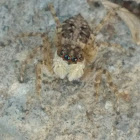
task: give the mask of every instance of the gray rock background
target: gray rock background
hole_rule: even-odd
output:
[[[100,94],[97,102],[94,96],[94,84],[95,72],[92,73],[87,81],[80,81],[68,82],[67,79],[62,80],[58,79],[46,84],[42,84],[43,88],[41,96],[41,101],[39,100],[35,90],[35,66],[39,58],[41,57],[37,56],[28,67],[26,71],[24,84],[18,81],[20,64],[31,50],[43,42],[39,37],[34,37],[19,39],[15,41],[9,42],[5,45],[1,43],[0,50],[0,140],[139,140],[140,138],[140,46],[138,46],[132,41],[129,29],[119,17],[113,17],[105,26],[99,34],[98,39],[109,42],[121,44],[127,51],[126,54],[119,51],[117,49],[104,47],[99,52],[97,58],[101,66],[109,70],[112,73],[113,81],[119,87],[120,91],[124,91],[128,92],[130,96],[130,100],[126,101],[121,98],[117,101],[115,96],[112,91],[108,88],[104,75],[100,90]],[[6,42],[6,40],[14,40],[15,35],[25,32],[49,32],[49,37],[53,36],[55,29],[54,21],[50,13],[46,7],[51,2],[54,4],[57,14],[61,21],[62,21],[80,12],[93,29],[101,20],[106,14],[106,10],[100,5],[91,9],[85,0],[26,0],[0,0],[0,42]],[[51,81],[50,77],[44,76],[46,79]]]

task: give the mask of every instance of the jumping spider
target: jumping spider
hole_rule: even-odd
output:
[[[86,75],[92,71],[92,69],[91,65],[95,60],[96,55],[98,51],[99,46],[104,45],[106,46],[117,47],[120,49],[123,49],[120,45],[116,44],[112,44],[105,42],[96,42],[96,36],[102,28],[106,22],[114,13],[114,11],[109,11],[106,16],[94,30],[94,34],[86,20],[81,16],[81,14],[76,15],[66,20],[62,23],[60,23],[59,19],[56,15],[56,13],[52,4],[49,4],[49,9],[55,21],[56,25],[56,39],[54,43],[53,41],[53,45],[57,48],[54,54],[52,52],[52,45],[50,42],[46,33],[31,33],[19,35],[18,37],[35,36],[39,36],[43,39],[43,44],[33,50],[31,54],[30,53],[24,61],[23,61],[20,72],[20,81],[23,82],[26,65],[29,64],[30,60],[35,56],[38,51],[42,51],[43,56],[43,60],[37,63],[36,68],[36,89],[38,94],[40,94],[41,90],[42,76],[42,66],[45,66],[51,74],[61,79],[63,79],[67,77],[69,81],[77,80],[80,79],[82,80]],[[119,94],[118,90],[116,86],[112,81],[111,74],[107,70],[101,68],[97,69],[96,68],[95,88],[95,95],[98,95],[98,92],[101,81],[102,74],[106,74],[107,82],[109,86],[117,96]]]

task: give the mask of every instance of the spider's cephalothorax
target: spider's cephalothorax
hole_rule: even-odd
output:
[[[59,49],[57,54],[70,64],[76,64],[78,62],[82,62],[84,60],[84,56],[83,51],[84,47],[87,43],[89,39],[91,32],[91,30],[88,24],[80,14],[79,14],[75,16],[71,18],[70,18],[63,22],[62,27],[62,33],[61,48]]]
[[[63,79],[67,77],[69,81],[77,80],[86,76],[88,75],[86,74],[92,72],[93,65],[92,67],[93,62],[95,62],[95,57],[97,53],[98,47],[101,45],[117,47],[121,48],[120,45],[116,44],[112,44],[105,42],[96,42],[96,35],[94,35],[86,20],[79,14],[72,17],[66,20],[62,23],[60,22],[58,17],[56,15],[53,5],[49,4],[49,8],[54,19],[56,24],[56,38],[54,42],[50,43],[50,42],[46,33],[35,33],[23,34],[17,37],[33,36],[40,35],[43,40],[43,44],[33,50],[33,54],[32,52],[23,63],[22,65],[21,72],[20,81],[23,81],[24,73],[26,66],[39,50],[42,51],[43,57],[42,61],[39,62],[36,67],[36,74],[37,78],[36,83],[37,92],[39,93],[41,92],[42,66],[44,65],[49,72],[53,75],[59,78]],[[118,93],[118,89],[117,89],[115,84],[112,82],[110,73],[108,71],[101,68],[96,69],[95,67],[96,72],[95,85],[95,94],[98,95],[98,91],[101,80],[102,74],[106,74],[107,82],[112,90],[117,94]],[[107,20],[109,20],[112,15],[112,11],[111,10],[101,22],[94,30],[94,31],[97,35],[99,31],[100,31]],[[54,54],[52,52],[51,48],[52,44],[56,44],[53,46],[56,46],[56,50]]]

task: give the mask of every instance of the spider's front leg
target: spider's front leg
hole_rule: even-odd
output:
[[[23,82],[24,81],[24,77],[25,71],[27,64],[29,64],[34,57],[35,57],[37,53],[41,51],[43,49],[43,45],[40,45],[41,46],[39,46],[34,49],[33,50],[22,63],[20,71],[20,80],[19,78],[20,82]],[[16,36],[15,39],[23,38],[24,37],[39,36],[42,38],[43,38],[43,43],[44,45],[44,43],[46,39],[46,34],[44,33],[38,33],[40,32],[35,33],[31,32],[32,33],[23,33],[19,35]]]
[[[23,82],[24,80],[24,75],[27,64],[29,64],[33,58],[34,58],[36,54],[42,50],[43,46],[44,45],[41,45],[39,46],[32,50],[32,51],[22,63],[20,71],[20,80],[19,78],[20,82]],[[45,33],[38,33],[40,32],[35,33],[31,32],[32,33],[23,33],[19,35],[16,36],[15,39],[16,40],[20,38],[29,37],[33,36],[37,36],[44,37],[45,35]]]
[[[13,42],[16,42],[18,38],[19,39],[25,37],[38,36],[42,36],[45,34],[43,33],[35,32],[37,33],[30,32],[32,33],[21,33],[20,35],[16,35],[14,38],[14,39],[4,41],[6,42],[1,42],[0,40],[0,47],[4,47],[7,46]]]
[[[20,82],[23,82],[24,81],[24,77],[25,71],[27,64],[29,64],[34,57],[35,57],[38,52],[42,51],[43,55],[43,59],[45,62],[44,64],[48,66],[49,71],[52,71],[52,65],[51,67],[52,63],[52,54],[50,48],[50,44],[48,40],[48,38],[45,34],[41,34],[40,32],[43,41],[43,45],[41,45],[38,47],[34,49],[33,50],[22,63],[20,71]]]
[[[31,32],[27,33],[22,33],[18,35],[16,35],[15,40],[26,37],[32,37],[36,36],[43,37],[47,34],[46,33],[34,32]]]
[[[51,45],[48,39],[49,38],[44,36],[43,41],[43,61],[41,61],[37,64],[36,69],[36,90],[38,95],[40,95],[41,91],[42,77],[41,79],[42,75],[42,67],[45,66],[46,70],[47,68],[50,74],[53,74],[53,57],[51,49]]]
[[[22,62],[20,72],[20,80],[19,78],[20,82],[22,82],[24,81],[24,77],[25,71],[27,64],[29,64],[31,61],[40,50],[42,50],[43,46],[41,45],[37,47],[38,48],[33,49],[31,53],[27,56],[25,60]]]
[[[113,18],[113,15],[117,14],[115,13],[117,9],[118,11],[118,8],[115,9],[113,9],[107,12],[107,14],[100,22],[97,26],[97,28],[96,26],[94,30],[94,34],[96,34],[96,35],[100,32],[103,27],[111,18],[112,16]]]
[[[61,24],[58,17],[57,18],[56,12],[54,8],[53,4],[49,4],[48,6],[51,13],[54,19],[57,26],[57,27],[61,26]]]
[[[95,91],[95,95],[97,99],[99,95],[99,89],[101,82],[103,70],[101,69],[99,69],[95,72],[97,72],[95,79],[95,85],[94,83]]]
[[[121,97],[125,100],[127,101],[131,99],[130,98],[128,94],[124,92],[119,92],[117,85],[113,83],[111,74],[108,70],[102,69],[101,68],[97,70],[97,72],[95,80],[95,85],[94,83],[95,89],[95,94],[97,98],[99,95],[99,89],[102,77],[103,73],[106,77],[106,80],[108,85],[110,88],[114,93],[118,101],[119,96],[120,97]]]
[[[111,48],[112,47],[119,50],[124,53],[127,53],[127,50],[123,48],[120,44],[112,43],[100,41],[100,42],[97,43],[99,47],[104,46],[102,47],[107,47]]]
[[[58,49],[61,48],[61,42],[62,38],[61,40],[62,36],[62,32],[61,34],[62,28],[62,26],[59,19],[56,14],[56,12],[53,5],[52,4],[48,4],[50,5],[48,6],[51,13],[53,17],[56,24],[57,33],[56,34],[55,40],[55,44]]]

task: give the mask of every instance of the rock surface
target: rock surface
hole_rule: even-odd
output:
[[[24,84],[18,81],[20,64],[31,50],[43,42],[39,37],[34,37],[19,39],[15,41],[9,42],[6,46],[1,43],[0,48],[0,129],[0,140],[139,140],[140,138],[140,46],[138,46],[132,41],[129,29],[119,17],[113,17],[104,27],[98,35],[97,38],[104,41],[121,44],[127,51],[127,53],[123,53],[114,48],[104,47],[100,50],[97,57],[104,68],[108,69],[112,74],[113,82],[119,87],[120,91],[125,91],[129,93],[130,99],[127,101],[121,98],[116,101],[116,97],[107,85],[104,76],[101,84],[98,102],[94,96],[94,84],[95,72],[93,72],[88,80],[83,82],[81,81],[68,82],[67,79],[62,80],[58,79],[46,84],[44,83],[40,100],[36,94],[35,87],[35,65],[40,58],[38,55],[28,67],[26,71]],[[106,14],[106,9],[101,5],[95,5],[94,9],[89,9],[89,6],[85,0],[38,0],[6,0],[8,1],[0,0],[0,42],[6,42],[6,40],[14,40],[15,35],[25,32],[49,32],[50,38],[53,36],[55,29],[55,23],[50,13],[47,8],[48,3],[52,2],[61,21],[62,21],[80,12],[94,30],[96,26]],[[43,77],[51,81],[50,77]]]

